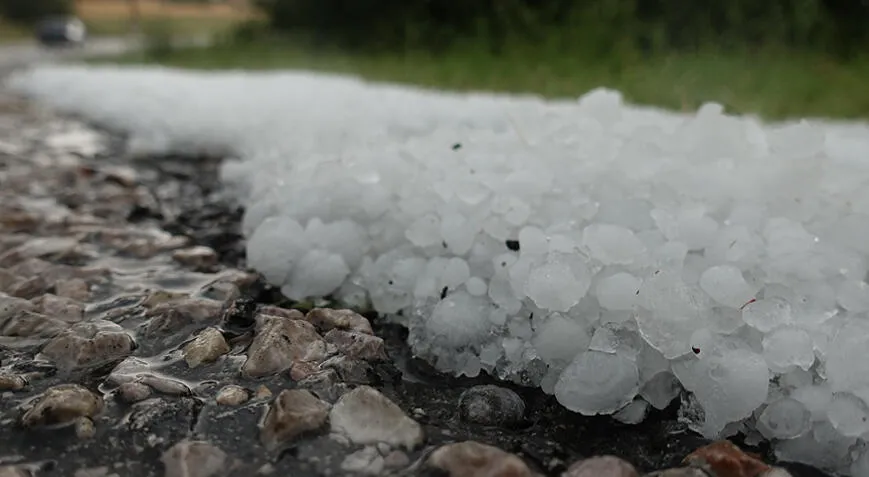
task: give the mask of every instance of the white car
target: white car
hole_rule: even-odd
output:
[[[44,45],[49,46],[72,45],[80,45],[84,43],[87,35],[87,30],[85,25],[80,19],[70,16],[60,16],[47,18],[39,23],[36,30],[37,39]]]

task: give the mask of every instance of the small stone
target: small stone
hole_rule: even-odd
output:
[[[0,477],[32,477],[34,473],[20,466],[10,465],[0,465]]]
[[[402,451],[398,450],[393,450],[384,457],[384,467],[388,469],[401,469],[406,467],[410,465],[410,459],[406,453]]]
[[[319,369],[332,369],[336,371],[341,381],[348,384],[372,384],[375,380],[374,372],[370,364],[366,361],[350,359],[344,356],[339,355],[325,361],[320,365]]]
[[[643,477],[711,477],[709,473],[699,468],[691,467],[685,467],[683,468],[675,468],[657,471],[643,475]]]
[[[754,477],[770,470],[769,466],[756,457],[746,453],[730,441],[721,440],[700,448],[691,453],[683,460],[682,464],[687,466],[704,469],[719,477]]]
[[[60,297],[64,297],[81,302],[86,302],[90,297],[90,288],[87,282],[80,278],[74,278],[70,279],[57,280],[54,285],[55,289],[55,294]]]
[[[201,246],[194,246],[188,248],[180,249],[173,252],[172,257],[174,260],[183,265],[192,267],[196,269],[203,269],[212,267],[218,263],[218,257],[215,251],[209,247]]]
[[[133,403],[145,400],[151,395],[151,388],[148,386],[139,382],[128,382],[120,385],[116,391],[118,398],[122,401],[128,403]]]
[[[509,389],[493,385],[479,385],[468,389],[462,393],[459,399],[459,413],[462,420],[479,424],[495,426],[510,426],[522,421],[525,411],[525,403],[517,393]]]
[[[175,396],[188,396],[192,394],[192,392],[188,385],[181,381],[169,378],[165,376],[149,374],[143,374],[138,379],[139,382],[148,386],[159,393]]]
[[[298,362],[319,362],[326,358],[326,344],[310,323],[300,320],[295,320],[265,315],[260,315],[257,319],[257,333],[248,350],[248,358],[242,367],[242,373],[248,377],[260,377],[279,373],[287,370]]]
[[[394,403],[374,388],[363,385],[343,395],[333,407],[330,413],[331,431],[345,436],[355,444],[364,445],[384,442],[394,446],[402,446],[410,451],[423,442],[423,430],[417,422],[410,418]]]
[[[18,391],[23,389],[27,386],[28,382],[24,377],[19,375],[11,374],[0,373],[0,391]]]
[[[31,301],[21,298],[8,295],[4,293],[0,293],[0,326],[4,326],[4,323],[11,320],[21,313],[27,311],[34,311],[38,308]]]
[[[292,389],[294,390],[283,390],[271,404],[261,425],[260,436],[262,444],[271,450],[277,447],[282,443],[288,442],[307,432],[315,431],[324,425],[329,415],[329,404],[322,401],[307,390]]]
[[[81,321],[84,315],[84,306],[75,300],[67,297],[63,297],[52,294],[44,294],[39,297],[31,300],[37,308],[40,313],[57,318],[70,323],[75,323]]]
[[[8,287],[7,293],[12,296],[28,299],[33,299],[45,293],[50,287],[43,277],[39,276],[35,276],[27,279],[21,279],[14,284]]]
[[[757,477],[793,477],[791,473],[784,468],[776,467],[771,467],[770,469],[762,473]]]
[[[275,473],[276,471],[275,467],[270,463],[265,463],[267,464],[264,464],[257,470],[256,475],[271,475]]]
[[[229,460],[227,454],[217,447],[207,442],[184,440],[174,445],[160,456],[165,468],[164,477],[214,477],[227,475]]]
[[[561,477],[640,477],[635,468],[629,463],[615,456],[598,456],[574,462]]]
[[[75,430],[76,436],[82,439],[88,439],[92,437],[96,434],[96,429],[93,420],[87,417],[81,417],[76,420],[75,425]]]
[[[428,458],[426,462],[427,466],[433,467],[441,470],[451,477],[493,477],[497,476],[522,477],[531,477],[535,475],[519,457],[492,446],[473,441],[463,442],[445,445],[435,450]]]
[[[34,258],[40,258],[52,261],[57,258],[81,256],[78,250],[78,242],[75,238],[65,237],[40,237],[31,239],[19,246],[0,254],[0,267],[6,268],[11,267],[27,259]]]
[[[238,298],[227,303],[221,310],[221,324],[223,329],[238,332],[245,332],[258,324],[257,306],[256,302],[249,298]],[[262,324],[264,320],[260,318],[259,323]]]
[[[342,382],[336,370],[332,369],[324,369],[297,382],[298,387],[308,389],[318,397],[326,402],[333,403],[337,401],[342,395],[350,390],[347,384]]]
[[[81,385],[75,384],[65,384],[51,387],[38,397],[32,408],[25,412],[21,419],[22,424],[27,427],[32,427],[42,425],[69,423],[74,421],[81,417],[93,417],[101,411],[103,407],[102,398]]]
[[[93,323],[82,323],[75,325],[70,329],[49,341],[42,350],[42,354],[49,358],[62,369],[72,369],[103,364],[129,356],[137,346],[131,336],[123,331],[114,331],[118,326],[110,322],[104,322],[105,326]]]
[[[374,334],[369,320],[354,311],[347,309],[314,308],[305,315],[305,320],[313,324],[316,328],[322,332],[327,332],[333,329],[348,330],[370,335]]]
[[[230,348],[220,331],[215,328],[206,328],[183,348],[184,358],[190,368],[195,368],[204,363],[208,363],[216,361],[221,356],[229,352]]]
[[[237,406],[242,404],[249,400],[251,396],[250,391],[238,385],[228,385],[219,390],[215,399],[218,404],[232,406]]]
[[[270,398],[273,394],[269,388],[265,385],[260,385],[256,390],[254,397],[257,399],[266,399]]]
[[[338,329],[332,329],[324,335],[324,339],[329,343],[336,345],[340,353],[352,359],[358,359],[370,361],[383,361],[387,359],[384,341],[380,338],[375,336],[354,331],[346,331]]]
[[[101,466],[99,467],[85,468],[76,470],[73,477],[118,477],[118,473],[111,473],[111,469],[107,466]]]
[[[305,314],[296,309],[284,308],[272,305],[264,305],[259,308],[259,314],[280,317],[296,320],[305,320]]]
[[[55,336],[68,330],[69,324],[59,320],[37,313],[30,311],[21,311],[5,321],[0,320],[0,336],[11,336],[41,338],[50,338]]]
[[[320,369],[320,367],[316,362],[298,361],[293,363],[289,370],[289,374],[292,380],[299,381],[317,373]]]
[[[384,469],[384,459],[379,453],[375,447],[369,446],[346,456],[341,465],[341,469],[346,472],[357,473],[371,475],[378,475],[382,473]]]

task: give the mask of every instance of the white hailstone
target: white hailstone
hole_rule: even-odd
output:
[[[564,370],[555,386],[555,396],[562,405],[571,410],[585,415],[608,414],[613,413],[632,401],[639,389],[639,377],[636,363],[624,355],[605,353],[597,351],[586,351],[577,356]]]
[[[708,268],[702,274],[699,281],[700,287],[716,301],[721,304],[735,308],[739,308],[744,305],[754,297],[754,291],[745,280],[741,271],[736,267],[729,265],[720,265]]]
[[[638,300],[637,296],[641,283],[639,279],[628,273],[624,272],[620,272],[602,279],[597,284],[595,294],[601,306],[609,310],[629,310],[633,309]]]
[[[773,298],[760,299],[745,305],[742,309],[742,317],[746,324],[764,333],[769,332],[777,327],[794,323],[790,304],[782,298],[773,297]]]
[[[810,430],[811,422],[811,412],[799,401],[789,397],[785,397],[768,404],[758,418],[759,431],[768,439],[791,439],[801,436]]]
[[[583,245],[588,248],[594,258],[605,264],[629,264],[640,258],[646,251],[645,245],[637,238],[633,231],[625,227],[607,224],[591,224],[583,230]]]

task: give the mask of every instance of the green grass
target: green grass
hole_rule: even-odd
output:
[[[9,23],[1,19],[0,20],[0,44],[15,42],[19,42],[33,39],[33,35],[32,29],[25,27]]]
[[[683,54],[619,61],[589,61],[563,54],[517,53],[497,57],[468,49],[435,57],[425,54],[397,54],[367,55],[307,50],[287,41],[260,42],[248,44],[225,43],[206,49],[171,50],[157,56],[139,53],[101,61],[117,63],[157,63],[169,66],[199,69],[250,69],[255,70],[288,68],[358,75],[369,80],[405,83],[450,90],[480,90],[538,94],[552,98],[574,98],[595,87],[602,86],[618,89],[632,102],[692,111],[705,101],[719,101],[731,112],[757,114],[767,119],[803,117],[827,117],[845,119],[869,119],[869,89],[865,86],[869,73],[869,60],[846,64],[832,61],[817,55],[788,53],[720,54],[705,53]]]

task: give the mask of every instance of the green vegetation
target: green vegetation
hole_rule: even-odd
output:
[[[68,14],[74,12],[74,3],[70,0],[0,0],[0,17],[7,22],[20,25],[31,25],[48,15]]]
[[[869,47],[869,4],[861,0],[723,0],[715,2],[688,0],[396,0],[256,0],[256,4],[270,19],[274,29],[313,35],[326,42],[355,50],[390,50],[423,49],[431,51],[444,51],[470,40],[497,54],[516,44],[591,56],[632,53],[655,54],[694,50],[712,45],[725,50],[755,49],[762,45],[832,53],[841,57],[852,57]]]
[[[869,89],[865,86],[869,73],[869,61],[834,61],[817,54],[770,51],[740,54],[724,52],[675,53],[627,60],[621,55],[592,61],[567,54],[518,49],[497,55],[469,47],[438,54],[424,52],[388,53],[347,53],[337,49],[303,47],[303,42],[255,39],[247,42],[226,41],[209,48],[152,51],[99,61],[129,63],[157,63],[170,66],[200,69],[269,69],[290,68],[358,75],[371,80],[406,83],[445,89],[533,93],[553,98],[576,97],[594,87],[605,86],[621,90],[629,101],[683,110],[693,110],[705,101],[718,101],[734,113],[756,113],[770,119],[806,116],[848,118],[869,118]]]
[[[720,2],[698,2],[691,0],[466,0],[255,0],[269,22],[243,24],[211,48],[182,50],[167,48],[164,41],[143,52],[113,60],[128,63],[158,63],[171,66],[204,69],[260,69],[293,68],[358,75],[371,80],[407,83],[444,89],[531,93],[556,98],[573,98],[601,85],[622,91],[629,101],[691,111],[707,100],[721,102],[730,112],[758,114],[769,119],[805,117],[869,118],[869,30],[862,27],[869,21],[869,6],[858,0],[727,0]]]

